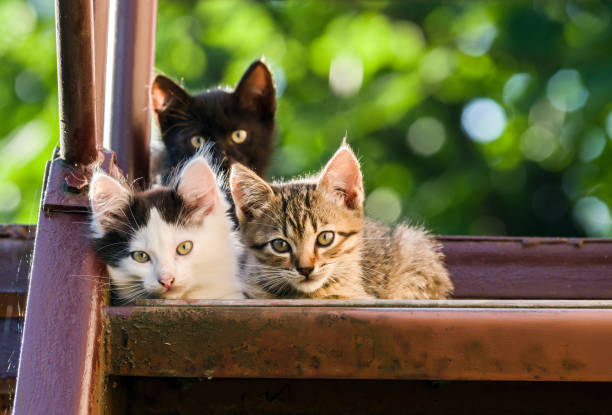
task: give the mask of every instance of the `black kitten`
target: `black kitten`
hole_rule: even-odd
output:
[[[222,170],[227,171],[232,162],[236,161],[250,167],[260,175],[264,175],[269,163],[274,137],[276,100],[274,82],[270,71],[263,61],[259,60],[251,64],[234,90],[219,87],[208,90],[196,95],[191,95],[175,82],[165,76],[159,75],[155,78],[151,91],[153,105],[165,148],[162,165],[154,167],[153,175],[165,177],[171,169],[191,157],[206,143],[212,143],[213,162],[221,163]]]

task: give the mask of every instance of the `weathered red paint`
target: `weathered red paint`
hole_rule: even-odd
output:
[[[138,180],[134,183],[139,186],[145,186],[149,179],[149,151],[150,105],[149,93],[154,62],[157,0],[148,1],[121,1],[116,3],[116,28],[112,69],[113,73],[111,88],[111,96],[107,98],[111,100],[110,135],[110,149],[114,150],[118,157],[118,164],[130,180]]]
[[[86,191],[93,164],[104,161],[112,172],[113,155],[100,151],[101,137],[97,136],[96,101],[94,77],[93,0],[56,0],[58,50],[58,75],[60,110],[60,151],[47,166],[44,182],[44,195],[39,215],[30,283],[13,413],[17,415],[34,414],[79,414],[100,412],[103,380],[100,364],[101,308],[106,300],[106,291],[102,289],[101,276],[106,270],[90,248]]]
[[[455,298],[498,298],[597,299],[612,299],[612,239],[578,238],[522,238],[478,237],[441,237],[448,267],[455,285]]]
[[[151,306],[147,307],[106,307],[106,372],[113,375],[245,378],[433,379],[448,380],[509,380],[612,381],[612,309],[564,309],[422,308],[296,307]]]

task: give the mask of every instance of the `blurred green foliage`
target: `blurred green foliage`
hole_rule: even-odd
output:
[[[156,60],[157,69],[182,81],[191,92],[222,83],[234,85],[250,62],[264,55],[275,74],[279,98],[277,149],[271,174],[277,178],[317,171],[338,146],[345,132],[361,159],[368,196],[365,207],[371,215],[390,222],[407,218],[444,234],[612,236],[612,147],[612,3],[601,1],[510,2],[294,1],[159,1]],[[0,107],[4,121],[0,126],[0,221],[35,221],[44,163],[58,139],[53,17],[45,1],[1,0],[0,19],[8,24],[0,28]]]

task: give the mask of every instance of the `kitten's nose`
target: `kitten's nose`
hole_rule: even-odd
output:
[[[165,277],[158,279],[159,284],[163,286],[167,289],[170,289],[175,280],[175,277],[173,276],[168,276],[170,277]]]
[[[299,273],[304,276],[307,277],[311,274],[314,269],[314,267],[298,267],[296,268]]]

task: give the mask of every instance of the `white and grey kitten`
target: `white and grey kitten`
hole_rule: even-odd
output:
[[[214,299],[243,298],[238,277],[237,260],[239,245],[232,231],[233,225],[226,212],[229,205],[219,188],[216,176],[204,157],[196,156],[185,165],[170,185],[139,192],[133,190],[104,173],[98,172],[92,178],[89,195],[93,213],[92,228],[94,249],[107,266],[113,290],[119,301],[125,304],[141,298],[192,299]]]
[[[452,293],[453,285],[444,266],[441,246],[423,229],[401,224],[391,227],[374,222],[364,216],[363,202],[365,197],[359,163],[349,146],[344,143],[317,177],[279,182],[268,183],[244,166],[235,163],[231,169],[230,183],[243,242],[247,249],[241,258],[243,284],[246,296],[257,298],[334,298],[357,299],[377,298],[396,299],[445,299]]]

